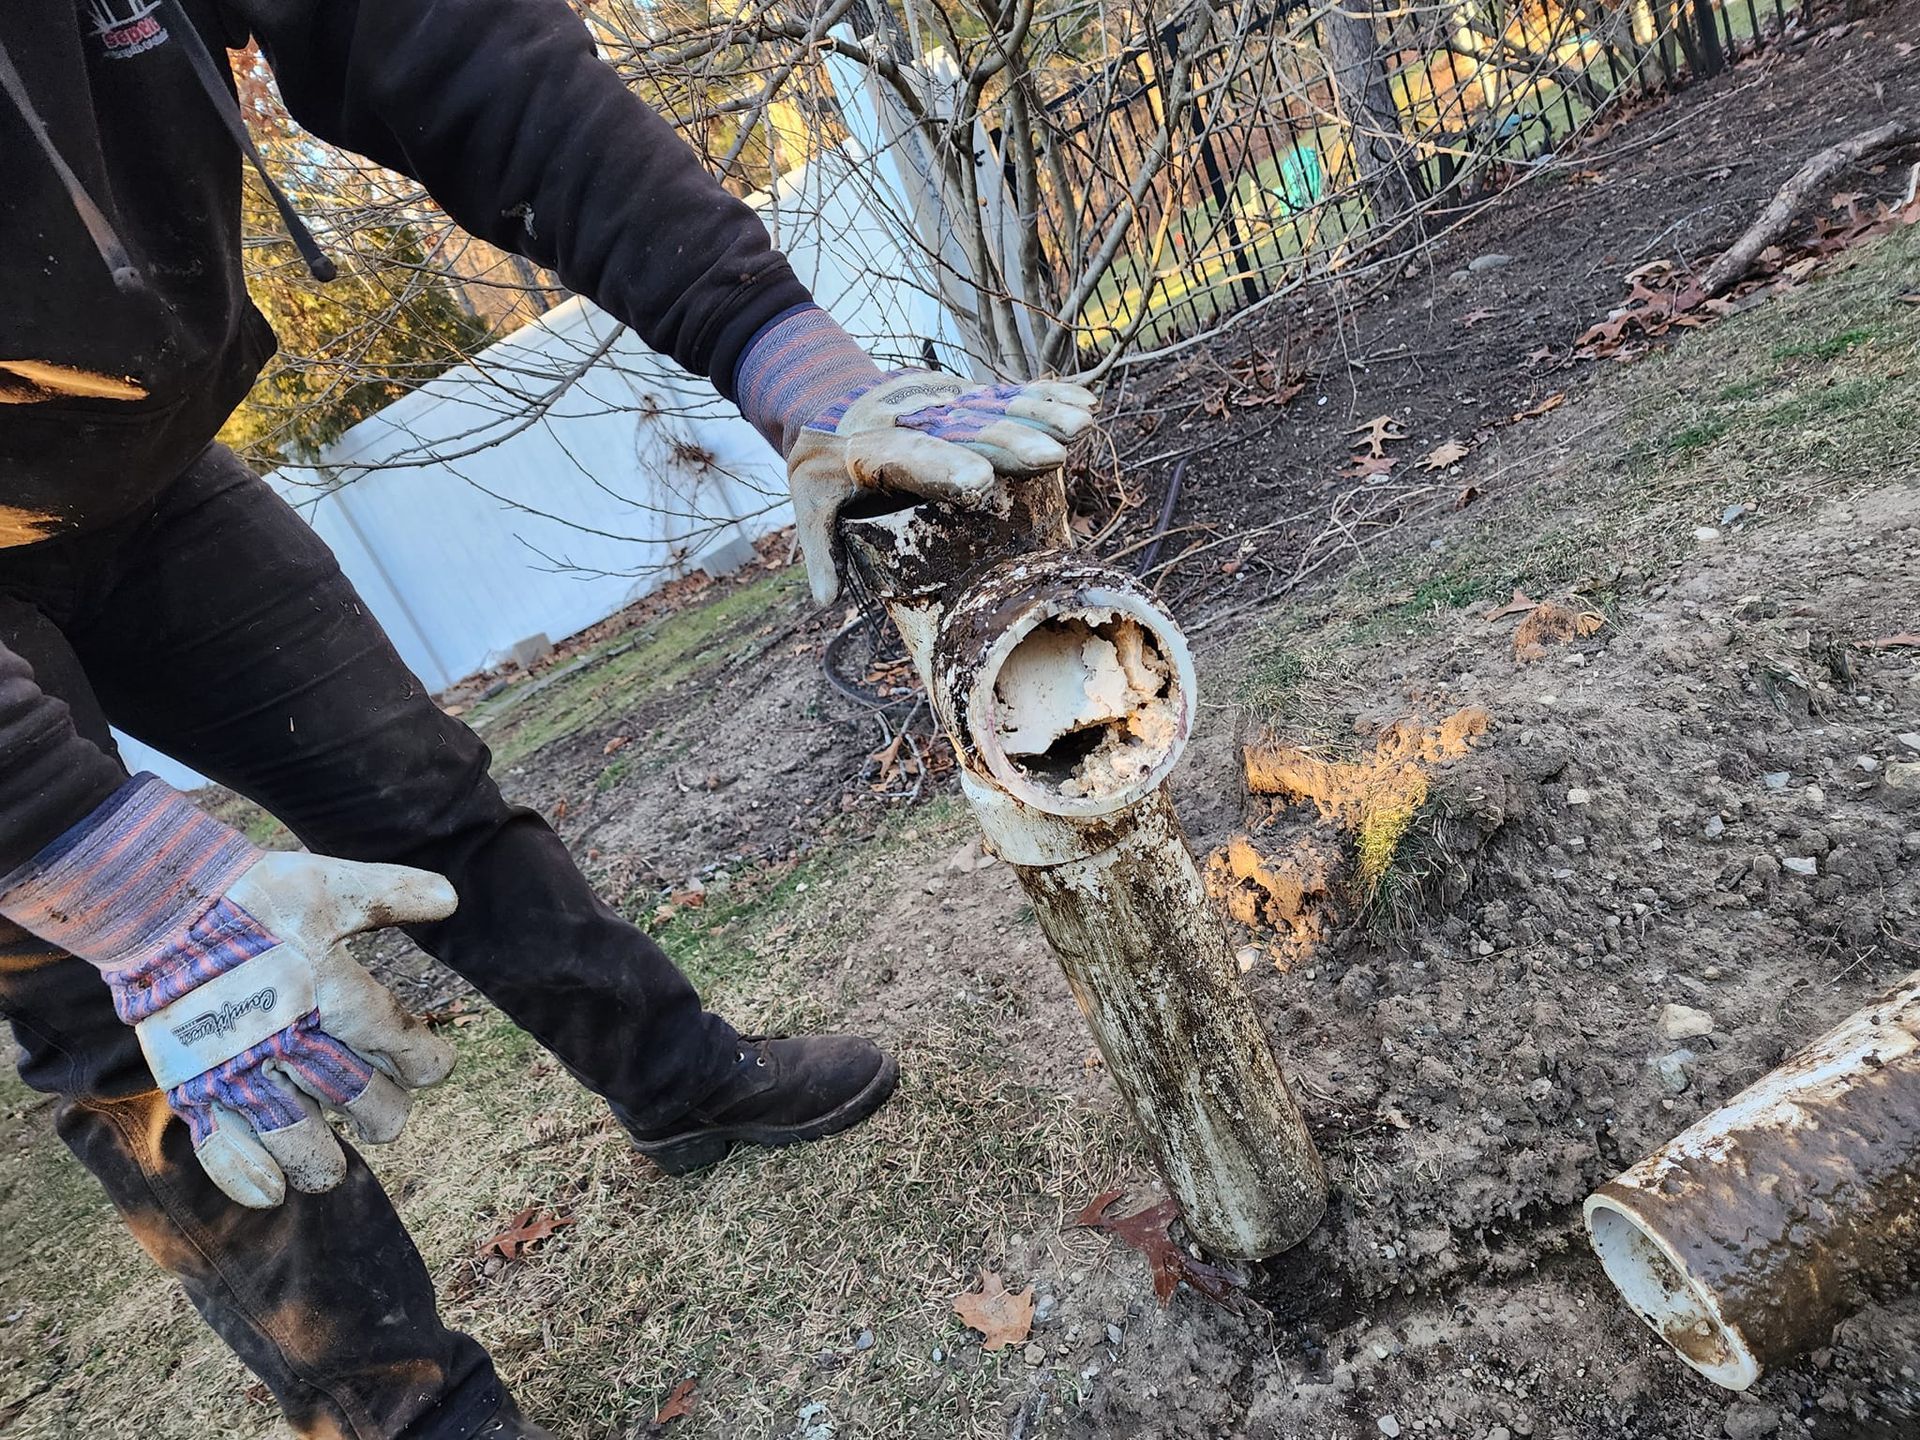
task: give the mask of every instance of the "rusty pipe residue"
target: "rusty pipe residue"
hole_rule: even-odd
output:
[[[1622,1298],[1695,1369],[1723,1387],[1743,1391],[1768,1365],[1824,1343],[1834,1325],[1876,1292],[1913,1283],[1920,1238],[1920,973],[1914,974],[1589,1197],[1584,1210],[1592,1244]]]
[[[1198,1240],[1218,1254],[1259,1259],[1298,1243],[1318,1221],[1327,1201],[1322,1165],[1238,979],[1224,925],[1208,898],[1164,789],[1191,731],[1196,686],[1190,652],[1174,621],[1130,575],[1068,556],[1064,508],[1057,478],[1015,488],[1009,510],[983,518],[928,506],[852,521],[844,529],[868,587],[885,602],[926,683],[932,709],[956,748],[963,789],[991,845],[1017,872],[1118,1086]]]

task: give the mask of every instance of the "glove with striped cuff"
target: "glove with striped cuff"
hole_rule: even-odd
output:
[[[121,1020],[133,1026],[155,1080],[190,1130],[197,1158],[215,1184],[238,1203],[259,1209],[278,1205],[287,1189],[322,1192],[345,1178],[346,1160],[323,1112],[341,1115],[361,1140],[378,1143],[397,1138],[410,1105],[407,1092],[445,1079],[455,1059],[451,1047],[411,1016],[348,954],[344,937],[378,927],[442,919],[457,902],[449,882],[421,870],[261,850],[149,774],[132,779],[79,825],[0,882],[0,914],[101,969]]]
[[[816,601],[829,604],[841,589],[834,527],[843,506],[863,489],[889,490],[977,509],[1000,499],[1000,478],[1038,475],[1065,463],[1067,442],[1090,427],[1098,399],[1084,387],[1053,381],[977,386],[946,373],[913,370],[883,373],[825,312],[810,306],[786,313],[765,327],[747,347],[737,369],[735,390],[742,412],[786,459],[800,545]]]

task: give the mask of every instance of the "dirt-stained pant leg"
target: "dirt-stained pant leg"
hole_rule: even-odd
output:
[[[502,1390],[481,1347],[439,1323],[431,1279],[377,1181],[350,1147],[347,1179],[327,1195],[293,1194],[275,1211],[247,1211],[217,1191],[193,1158],[187,1127],[172,1116],[152,1081],[131,1029],[120,1021],[94,968],[0,919],[0,1015],[12,1022],[24,1081],[59,1098],[55,1128],[103,1186],[144,1250],[178,1279],[201,1314],[274,1393],[297,1432],[317,1437],[467,1436],[501,1405]],[[42,688],[66,701],[83,736],[110,747],[105,720],[59,630],[34,604],[0,589],[0,636],[32,665]]]
[[[537,814],[507,804],[488,775],[489,751],[467,726],[444,714],[398,655],[318,536],[231,453],[215,446],[160,499],[157,509],[118,543],[100,589],[80,607],[68,632],[111,721],[264,805],[315,851],[351,859],[408,864],[443,874],[455,884],[461,906],[451,919],[410,931],[425,950],[466,977],[591,1088],[615,1102],[644,1130],[673,1120],[722,1081],[736,1053],[734,1030],[702,1008],[697,993],[654,943],[595,896],[556,835]]]

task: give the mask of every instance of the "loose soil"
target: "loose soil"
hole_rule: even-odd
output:
[[[579,1440],[640,1434],[677,1379],[698,1375],[700,1400],[668,1436],[833,1437],[1502,1437],[1909,1436],[1920,1432],[1920,1300],[1894,1296],[1735,1400],[1691,1374],[1619,1304],[1579,1233],[1580,1199],[1920,962],[1920,797],[1900,767],[1920,760],[1920,649],[1871,644],[1920,627],[1920,308],[1899,301],[1920,274],[1920,227],[1859,251],[1848,267],[1625,365],[1570,361],[1571,341],[1624,295],[1621,274],[1655,255],[1704,260],[1810,151],[1920,101],[1920,13],[1891,4],[1642,113],[1468,223],[1387,298],[1316,302],[1128,379],[1117,430],[1134,504],[1101,542],[1138,560],[1178,449],[1194,450],[1161,559],[1209,542],[1157,577],[1199,639],[1204,716],[1175,792],[1197,852],[1250,830],[1263,847],[1352,844],[1314,808],[1247,794],[1241,747],[1269,736],[1335,763],[1374,754],[1383,734],[1478,706],[1490,722],[1462,757],[1438,764],[1370,899],[1276,965],[1254,948],[1245,980],[1330,1165],[1334,1207],[1306,1245],[1242,1274],[1252,1305],[1226,1310],[1184,1289],[1162,1306],[1139,1259],[1070,1218],[1111,1184],[1152,1199],[1154,1182],[1009,868],[980,854],[968,817],[936,773],[916,781],[891,743],[912,702],[876,714],[824,682],[821,653],[850,615],[813,615],[786,555],[584,638],[529,676],[451,696],[494,746],[508,793],[548,815],[608,895],[653,929],[722,1010],[752,1029],[858,1028],[903,1053],[902,1096],[856,1136],[671,1182],[634,1160],[600,1110],[530,1044],[423,957],[383,943],[377,959],[409,1004],[444,1016],[463,1067],[378,1163],[441,1283],[449,1316],[485,1340],[536,1414]],[[48,1134],[46,1107],[8,1081],[1,1102],[0,1205],[0,1435],[274,1433],[265,1400],[165,1288],[123,1284],[138,1256]],[[1396,479],[1443,439],[1472,450],[1294,584],[1300,557],[1323,531],[1359,422],[1396,417]],[[949,1307],[983,1267],[1040,1297],[1032,1343],[987,1355]],[[1202,408],[1250,353],[1303,373],[1307,387],[1283,408]],[[1502,606],[1516,588],[1603,618],[1520,659]],[[480,1243],[525,1204],[567,1209],[576,1223],[512,1266],[476,1258]],[[1657,1022],[1669,1002],[1709,1012],[1710,1035],[1669,1042]],[[1848,188],[1897,192],[1904,169],[1847,180]],[[1088,489],[1082,513],[1104,527],[1111,493]],[[1500,422],[1563,391],[1565,403],[1519,423]]]

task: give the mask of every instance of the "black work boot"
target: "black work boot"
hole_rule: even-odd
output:
[[[740,1037],[733,1070],[718,1087],[674,1124],[653,1133],[640,1132],[618,1104],[612,1107],[640,1151],[669,1174],[684,1175],[718,1162],[738,1143],[777,1147],[823,1138],[850,1128],[875,1112],[893,1092],[898,1078],[896,1062],[869,1040],[855,1036],[829,1035],[792,1038]]]

